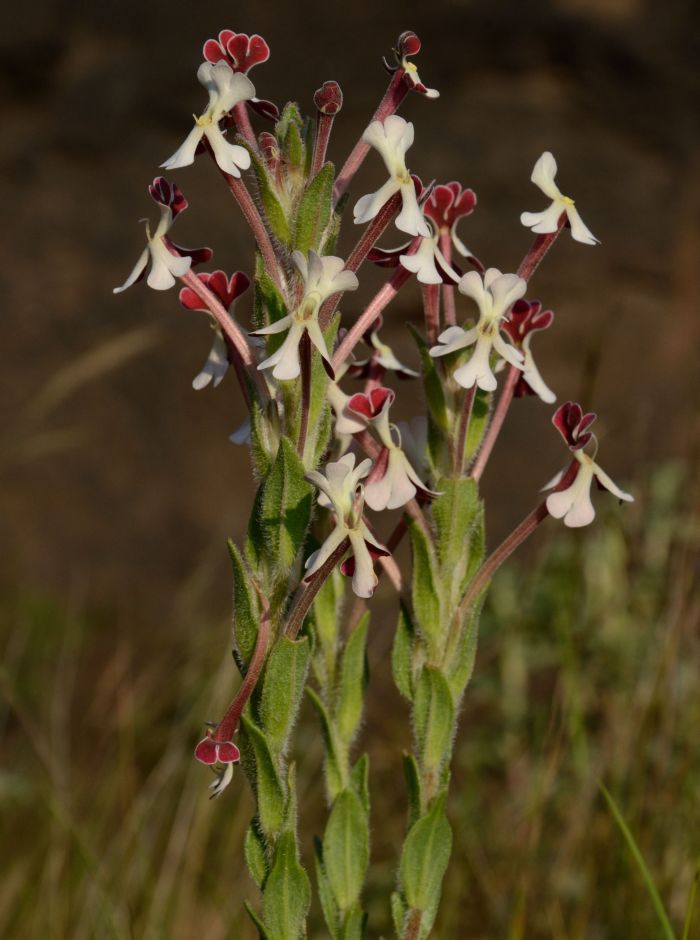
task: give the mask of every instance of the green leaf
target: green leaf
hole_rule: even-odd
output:
[[[316,596],[313,607],[313,615],[316,639],[318,643],[318,655],[322,661],[323,676],[319,678],[319,684],[323,687],[332,687],[334,680],[334,673],[339,633],[339,626],[341,606],[344,595],[344,579],[337,567],[325,581]],[[314,547],[306,550],[312,551],[319,546],[317,542]]]
[[[490,394],[478,388],[473,404],[471,416],[465,446],[466,464],[477,454],[489,423],[490,411]]]
[[[471,478],[456,479],[444,478],[437,482],[436,489],[442,493],[431,505],[432,514],[436,527],[436,544],[443,579],[452,590],[451,607],[463,591],[465,575],[470,559],[471,534],[481,516],[481,504],[479,499],[477,482]]]
[[[365,613],[347,640],[341,659],[338,694],[335,716],[335,720],[338,732],[345,745],[349,747],[358,729],[361,720],[367,680],[366,642],[369,620],[369,613]]]
[[[314,837],[314,857],[319,899],[326,924],[333,940],[339,940],[340,918],[323,864],[322,845],[319,839]]]
[[[346,913],[359,899],[369,858],[369,830],[367,817],[360,799],[353,790],[344,790],[335,801],[326,828],[323,840],[323,853],[324,867],[336,902],[341,912]]]
[[[269,474],[279,443],[279,436],[274,433],[272,421],[270,415],[266,415],[258,401],[253,401],[251,408],[251,451],[255,470],[258,478],[263,479]]]
[[[398,623],[392,648],[392,670],[395,683],[400,693],[411,702],[413,695],[413,654],[414,632],[410,617],[405,605],[401,601],[400,606]]]
[[[289,439],[282,436],[274,463],[256,498],[256,509],[249,525],[249,538],[256,562],[262,564],[266,561],[274,568],[285,573],[290,570],[302,545],[310,521],[312,488],[304,478],[304,467]]]
[[[306,254],[309,248],[318,250],[331,217],[334,174],[334,168],[332,163],[326,163],[309,184],[301,199],[297,210],[294,240],[294,247]]]
[[[239,549],[233,542],[228,540],[228,550],[232,565],[233,579],[233,626],[235,642],[239,651],[246,662],[250,662],[254,650],[258,632],[259,616],[257,600],[251,588],[251,576],[246,567]]]
[[[653,877],[629,828],[619,808],[607,788],[601,782],[600,789],[617,824],[624,838],[628,848],[638,868],[657,916],[663,934],[666,940],[676,940],[675,934],[657,888],[654,882]]]
[[[336,739],[336,735],[323,702],[312,688],[307,687],[307,694],[318,714],[321,724],[321,730],[326,751],[326,759],[324,765],[326,780],[326,786],[329,802],[333,802],[337,796],[345,787],[346,783],[343,765],[344,763],[342,749]]]
[[[430,661],[437,661],[442,644],[443,625],[439,591],[440,581],[433,547],[426,534],[419,524],[410,519],[408,526],[412,549],[412,591],[413,609],[417,625],[427,642]]]
[[[260,266],[256,273],[253,312],[253,321],[255,328],[260,328],[278,321],[288,314],[284,300],[271,277],[265,270],[260,259]],[[284,340],[284,334],[274,334],[267,338],[267,348],[271,352],[278,348]]]
[[[255,760],[255,767],[258,814],[262,833],[268,841],[272,841],[281,830],[285,808],[285,794],[273,760],[271,752],[264,734],[253,721],[244,714],[242,718],[242,729],[250,742]]]
[[[362,940],[366,926],[367,916],[358,904],[347,912],[344,923],[341,929],[341,940]]]
[[[291,241],[291,234],[285,211],[280,202],[273,186],[266,168],[251,147],[249,150],[260,194],[264,215],[272,231],[284,245],[290,246]]]
[[[271,751],[277,757],[284,753],[291,730],[296,720],[309,666],[310,648],[308,637],[296,640],[283,636],[274,644],[266,663],[260,703],[260,718]]]
[[[425,395],[429,413],[438,428],[445,436],[448,432],[450,427],[450,418],[445,393],[445,383],[435,359],[429,355],[430,345],[423,338],[418,331],[412,324],[408,324],[410,330],[417,345],[421,361]]]
[[[264,842],[253,820],[246,832],[244,844],[244,853],[247,867],[257,886],[262,889],[264,883],[268,872],[266,855]]]
[[[452,833],[444,811],[444,803],[445,799],[444,795],[436,799],[430,812],[411,827],[405,841],[401,857],[399,870],[400,882],[408,907],[427,912],[436,911],[439,900],[442,881],[449,859],[452,843]]]
[[[415,758],[412,754],[404,753],[403,758],[403,767],[407,786],[409,806],[408,811],[408,829],[419,819],[423,809],[423,802],[422,789],[419,769]]]
[[[265,926],[257,914],[247,901],[244,901],[244,905],[245,909],[252,921],[258,931],[259,936],[259,940],[271,940]]]
[[[477,603],[473,605],[464,621],[460,624],[453,624],[453,630],[457,631],[457,637],[453,652],[445,661],[444,668],[454,703],[459,703],[472,674],[477,650],[479,623],[481,611],[485,597],[485,591]]]
[[[311,894],[308,876],[298,861],[294,834],[285,832],[280,836],[275,849],[274,861],[263,892],[263,918],[270,940],[296,940],[305,936],[305,922],[311,899]]]
[[[350,783],[353,789],[358,796],[364,808],[366,814],[369,819],[370,807],[369,784],[369,755],[363,754],[354,765],[351,771],[350,778]]]
[[[454,706],[449,686],[443,674],[438,670],[431,667],[424,667],[417,682],[414,703],[414,721],[416,738],[419,745],[423,772],[437,774],[449,753],[454,726]]]
[[[391,896],[391,910],[394,929],[398,940],[402,940],[404,933],[404,926],[407,910],[401,897],[398,892],[393,892]]]

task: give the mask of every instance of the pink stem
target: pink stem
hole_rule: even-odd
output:
[[[270,632],[270,625],[269,608],[266,603],[262,613],[254,652],[243,682],[236,696],[210,737],[214,742],[224,742],[231,741],[239,723],[241,715],[259,678],[266,655]]]
[[[519,379],[522,374],[521,370],[511,365],[505,382],[478,455],[470,474],[476,481],[480,480],[499,434],[509,408]]]
[[[397,193],[383,206],[378,214],[366,228],[346,262],[345,269],[356,272],[365,260],[369,252],[400,208],[402,200],[401,194]],[[329,297],[322,306],[319,315],[319,321],[322,328],[326,328],[344,293],[340,292]]]
[[[537,236],[517,271],[518,276],[529,282],[545,256],[562,230],[566,221],[566,214],[562,213],[558,221],[558,228],[553,232]]]
[[[388,116],[395,113],[410,89],[408,84],[404,79],[405,72],[403,68],[399,68],[393,75],[386,92],[373,116],[371,121],[382,121]],[[369,149],[369,145],[361,137],[347,159],[336,180],[333,193],[335,205],[348,187],[350,182],[362,163]]]
[[[317,114],[317,127],[310,175],[313,179],[318,173],[324,164],[329,140],[334,120],[334,115],[326,114],[319,111]]]
[[[303,463],[307,436],[310,406],[311,380],[311,345],[308,332],[304,331],[299,347],[301,372],[301,400],[300,404],[301,410],[299,435],[297,447],[297,452]]]
[[[439,331],[439,320],[440,298],[439,285],[435,284],[422,285],[423,301],[427,335],[429,342],[433,345],[437,343],[437,338]]]
[[[442,295],[445,327],[456,325],[455,287],[451,284],[443,284],[442,289]],[[452,265],[452,243],[449,231],[440,233],[439,242],[439,247],[448,265]]]
[[[245,138],[248,143],[257,154],[258,151],[258,143],[250,121],[247,106],[245,102],[239,102],[233,109],[234,118],[238,132]]]
[[[334,370],[339,371],[340,367],[348,357],[365,332],[397,294],[399,290],[412,275],[401,265],[395,272],[390,279],[377,293],[365,310],[348,331],[333,357],[332,364]],[[415,250],[420,242],[420,236],[418,236],[407,253],[412,253],[411,249]]]

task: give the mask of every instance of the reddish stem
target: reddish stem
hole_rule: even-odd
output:
[[[517,275],[527,281],[529,281],[564,227],[567,218],[565,213],[562,213],[558,221],[558,228],[553,232],[537,236],[534,241],[518,269]]]
[[[295,639],[311,606],[318,592],[327,578],[348,550],[349,544],[349,539],[345,538],[338,547],[331,555],[297,596],[297,599],[288,618],[284,632],[290,639]]]
[[[317,111],[317,127],[310,175],[313,179],[318,173],[324,164],[329,140],[334,120],[334,115],[327,114]]]
[[[444,323],[446,327],[456,325],[455,285],[449,284],[443,284],[442,289],[442,296],[444,316]],[[452,242],[449,230],[447,231],[442,231],[439,238],[439,247],[448,265],[451,266],[452,262]]]
[[[237,130],[241,134],[256,153],[258,152],[258,144],[250,120],[247,106],[245,102],[240,102],[233,108],[233,114]]]
[[[412,275],[401,265],[394,273],[390,279],[377,293],[365,310],[348,331],[333,357],[332,364],[334,370],[338,371],[368,328],[374,323],[384,309],[393,299],[401,288]],[[413,253],[420,242],[420,235],[414,241],[407,253]]]
[[[382,121],[388,116],[395,113],[410,89],[408,84],[404,79],[405,72],[403,68],[399,68],[393,75],[386,91],[370,122],[377,121]],[[336,180],[333,193],[335,205],[348,187],[350,182],[362,163],[370,147],[361,137],[345,162]]]
[[[422,292],[427,335],[429,342],[433,345],[437,343],[437,338],[439,331],[440,294],[439,289],[440,285],[434,284],[422,285]]]
[[[298,454],[303,463],[305,446],[307,437],[310,406],[311,380],[311,345],[308,332],[304,330],[299,346],[301,373],[301,406],[299,437],[297,447]]]
[[[241,715],[259,678],[266,655],[270,632],[270,625],[269,606],[265,603],[261,618],[254,652],[243,682],[237,694],[221,720],[210,736],[211,740],[221,743],[231,741],[239,723]]]
[[[511,364],[497,404],[492,416],[488,429],[484,437],[480,450],[470,474],[476,481],[480,480],[499,434],[509,408],[519,379],[522,374],[521,370]]]

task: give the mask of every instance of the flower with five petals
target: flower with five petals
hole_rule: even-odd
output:
[[[273,367],[273,377],[282,380],[297,378],[301,372],[299,345],[304,333],[308,334],[309,339],[321,355],[326,370],[330,377],[334,377],[329,355],[318,319],[319,310],[324,301],[333,294],[358,289],[358,279],[354,273],[344,269],[344,260],[335,256],[320,256],[313,249],[309,249],[308,259],[299,251],[292,252],[292,259],[302,277],[304,284],[304,292],[301,302],[294,312],[267,326],[260,328],[249,335],[255,336],[270,335],[289,330],[281,346],[258,366],[259,370]]]
[[[242,73],[233,71],[228,62],[222,60],[215,63],[205,62],[200,65],[196,76],[209,93],[208,107],[199,117],[195,117],[195,125],[178,150],[161,165],[165,168],[171,169],[192,165],[199,143],[204,139],[208,142],[219,168],[225,173],[237,178],[241,177],[241,171],[250,168],[251,158],[247,149],[227,141],[219,124],[238,103],[252,99],[255,93],[254,84]]]
[[[521,223],[537,234],[545,234],[557,231],[561,215],[566,214],[573,239],[579,242],[591,245],[599,244],[599,240],[593,235],[581,219],[573,199],[562,194],[555,182],[557,171],[557,163],[551,152],[545,151],[536,162],[530,179],[552,202],[546,210],[537,213],[525,212],[520,215]]]
[[[492,350],[516,368],[523,369],[524,354],[505,341],[501,335],[503,320],[513,303],[524,295],[527,285],[525,280],[514,274],[503,274],[497,268],[489,268],[482,278],[475,270],[466,274],[460,280],[458,288],[461,293],[472,298],[478,304],[480,315],[476,326],[468,330],[455,326],[450,327],[438,337],[440,345],[430,348],[430,355],[435,358],[455,352],[476,343],[472,357],[454,371],[455,381],[464,388],[470,388],[476,385],[484,391],[493,391],[498,386],[490,361]]]
[[[182,276],[194,265],[207,262],[213,254],[210,248],[187,249],[177,245],[169,238],[168,233],[178,214],[187,208],[189,204],[176,184],[170,184],[164,177],[156,177],[149,186],[149,193],[160,208],[160,219],[155,231],[151,234],[150,225],[146,219],[147,245],[127,279],[121,286],[113,289],[114,294],[122,292],[143,278],[150,258],[151,268],[147,280],[148,287],[158,290],[167,290],[175,284],[176,279]]]
[[[374,219],[381,209],[394,194],[401,192],[402,200],[402,209],[395,221],[396,227],[414,236],[420,235],[428,238],[432,233],[418,204],[414,182],[406,166],[405,157],[407,151],[414,142],[414,126],[397,115],[389,115],[383,122],[373,121],[365,131],[362,139],[379,152],[391,177],[377,192],[360,197],[354,208],[354,220],[356,224],[363,224]]]
[[[374,569],[374,559],[389,555],[389,551],[374,538],[363,518],[364,496],[361,480],[369,473],[372,463],[368,458],[355,467],[355,454],[348,453],[337,461],[326,463],[325,474],[315,470],[307,472],[306,478],[320,490],[319,504],[333,511],[335,515],[335,527],[322,546],[309,557],[305,564],[306,573],[304,579],[306,583],[340,547],[345,540],[349,541],[353,557],[347,559],[341,566],[341,571],[347,575],[352,575],[352,589],[357,596],[365,598],[371,597],[378,582]]]
[[[621,501],[630,502],[634,500],[633,496],[621,490],[595,461],[598,447],[596,436],[588,429],[597,417],[594,413],[584,414],[581,406],[573,402],[566,402],[555,412],[552,421],[573,453],[574,459],[568,469],[559,473],[544,489],[556,488],[566,481],[568,485],[550,494],[546,500],[546,507],[550,515],[558,519],[562,519],[567,527],[579,527],[587,525],[593,521],[595,512],[590,496],[590,489],[594,478],[599,488],[609,491]],[[586,453],[585,446],[592,441],[593,454]]]

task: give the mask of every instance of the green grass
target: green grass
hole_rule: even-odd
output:
[[[600,520],[583,534],[549,523],[527,564],[512,562],[499,574],[486,610],[476,672],[463,709],[449,813],[456,836],[435,937],[441,940],[624,940],[628,938],[693,940],[700,928],[693,910],[700,852],[700,596],[696,582],[700,549],[697,484],[681,466],[668,466],[654,473],[632,509],[621,514],[602,496]],[[207,801],[207,772],[190,757],[204,720],[216,719],[232,688],[226,624],[199,623],[183,610],[182,622],[160,625],[126,623],[122,612],[69,612],[40,597],[5,597],[0,687],[0,863],[0,936],[11,938],[172,940],[254,938],[242,901],[257,894],[245,871],[241,844],[253,807],[242,772],[220,801]],[[387,899],[405,818],[400,753],[408,738],[404,705],[390,687],[386,637],[376,625],[373,635],[370,713],[364,733],[373,767],[373,865],[367,893],[371,938],[391,937]],[[324,815],[318,799],[321,750],[315,717],[305,709],[296,744],[302,825],[307,851]],[[309,937],[325,937],[316,911]]]

